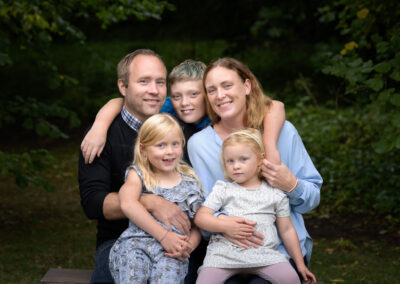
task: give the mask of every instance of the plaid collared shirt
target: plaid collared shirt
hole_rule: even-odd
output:
[[[122,118],[131,128],[137,132],[138,132],[140,128],[142,125],[142,121],[141,121],[135,117],[126,110],[125,106],[122,107],[121,114]]]

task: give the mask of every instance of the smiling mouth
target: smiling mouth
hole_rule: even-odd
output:
[[[158,99],[143,99],[144,102],[147,102],[153,104],[159,104],[160,102],[160,100]]]
[[[231,101],[226,101],[228,102],[224,102],[217,105],[218,107],[222,108],[227,106],[231,104],[233,102]]]
[[[184,114],[189,114],[193,112],[195,110],[193,109],[184,109],[186,110],[181,110],[181,113]]]

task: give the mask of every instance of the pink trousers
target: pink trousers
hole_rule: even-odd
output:
[[[254,274],[259,276],[264,279],[269,281],[273,284],[300,284],[300,280],[294,268],[290,264],[289,262],[283,262],[267,266],[250,268],[223,268],[207,267],[202,269],[199,274],[197,279],[196,284],[222,284],[228,279],[232,276],[239,273],[245,273]]]

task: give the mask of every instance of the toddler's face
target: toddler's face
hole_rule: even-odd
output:
[[[235,145],[227,146],[224,149],[224,161],[226,172],[229,178],[237,183],[242,186],[248,188],[258,188],[260,183],[258,176],[258,169],[260,162],[260,158],[246,145],[239,144]]]
[[[204,98],[205,94],[203,89],[201,80],[193,80],[191,81],[185,81],[177,82],[170,86],[171,95],[171,101],[175,111],[180,119],[186,123],[200,123],[202,119],[206,114],[206,110]]]

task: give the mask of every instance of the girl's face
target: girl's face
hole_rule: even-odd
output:
[[[233,70],[223,67],[216,67],[208,72],[205,82],[205,88],[211,107],[221,119],[221,120],[239,118],[243,118],[246,112],[246,96],[249,95],[251,88],[251,82],[247,79],[243,82],[242,78]]]
[[[254,152],[249,146],[242,144],[235,144],[237,145],[226,146],[224,149],[224,153],[223,155],[226,172],[228,177],[240,185],[247,188],[258,188],[260,185],[260,180],[258,177],[258,169],[260,165],[261,159]]]
[[[174,83],[170,86],[171,96],[171,101],[174,109],[180,119],[186,123],[193,123],[197,124],[201,122],[202,118],[206,115],[206,111],[204,98],[205,96],[201,80],[194,80],[190,81],[183,81]]]
[[[181,159],[182,153],[182,141],[180,137],[178,129],[173,129],[175,130],[170,131],[167,135],[153,145],[143,147],[142,154],[147,156],[147,158],[152,167],[152,170],[156,173],[160,173],[173,172]]]

